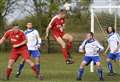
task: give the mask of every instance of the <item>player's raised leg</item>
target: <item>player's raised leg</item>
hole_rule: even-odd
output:
[[[57,37],[59,38],[56,38],[56,41],[60,44],[62,52],[64,56],[65,61],[67,62],[68,58],[68,52],[66,47],[66,43],[64,41],[61,37]]]
[[[62,38],[66,40],[66,46],[68,53],[69,58],[72,59],[71,55],[70,50],[72,47],[73,38],[70,34],[66,33],[67,34],[64,34]]]

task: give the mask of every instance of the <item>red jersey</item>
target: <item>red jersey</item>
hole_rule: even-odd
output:
[[[59,32],[63,32],[63,29],[64,19],[59,17],[60,16],[54,16],[51,21],[49,25],[51,26],[51,29],[53,33],[56,32],[54,33]]]
[[[22,42],[26,40],[25,34],[20,30],[19,29],[16,33],[14,30],[8,30],[4,35],[5,38],[9,39],[12,45],[16,45],[21,43]]]

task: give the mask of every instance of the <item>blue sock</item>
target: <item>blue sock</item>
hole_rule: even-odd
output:
[[[108,62],[108,68],[111,74],[112,72],[113,74],[113,70],[112,63],[110,62]]]
[[[103,79],[103,73],[102,69],[98,69],[97,71],[100,79]]]
[[[84,73],[84,69],[82,68],[80,68],[78,72],[77,78],[80,79],[82,79],[82,77]]]
[[[40,64],[36,64],[35,66],[37,69],[39,73],[40,71]]]
[[[18,72],[21,72],[24,66],[24,64],[20,64],[19,67]]]

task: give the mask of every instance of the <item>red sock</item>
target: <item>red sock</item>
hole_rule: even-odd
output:
[[[66,52],[68,52],[66,48],[62,48],[62,52],[64,56],[65,62],[68,58],[68,53]]]
[[[10,76],[12,71],[12,68],[7,68],[6,73],[7,78],[9,79]]]
[[[37,76],[39,73],[37,70],[36,66],[34,65],[33,67],[32,65],[32,69]]]
[[[72,42],[71,41],[67,41],[67,49],[69,52],[72,47]]]

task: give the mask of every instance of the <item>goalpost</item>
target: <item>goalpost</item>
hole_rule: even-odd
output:
[[[90,10],[91,14],[91,32],[95,33],[93,32],[95,32],[95,28],[94,24],[95,20],[95,16],[94,9],[109,9],[109,13],[111,14],[112,13],[111,9],[117,9],[115,10],[120,9],[120,6],[115,6],[109,5],[107,6],[91,6]],[[114,20],[114,27],[116,31],[117,28],[117,15],[115,13]],[[91,62],[90,67],[90,72],[94,72],[94,64],[95,63]]]

